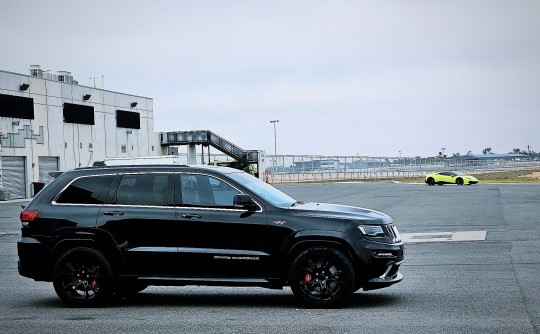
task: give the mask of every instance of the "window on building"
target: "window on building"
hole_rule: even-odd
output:
[[[8,117],[26,119],[34,119],[34,106],[33,99],[31,98],[10,95],[0,94],[0,117]]]
[[[71,123],[93,125],[95,124],[94,117],[94,107],[92,106],[81,105],[68,103],[64,103],[63,108],[63,112],[64,122]]]
[[[140,115],[138,112],[134,112],[122,110],[116,110],[116,119],[117,127],[136,129],[140,129]]]

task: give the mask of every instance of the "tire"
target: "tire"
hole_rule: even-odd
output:
[[[439,186],[443,186],[445,184],[442,182],[437,182],[437,183]]]
[[[69,250],[58,259],[53,270],[53,284],[56,292],[60,299],[70,306],[79,307],[94,307],[102,305],[108,301],[112,295],[113,287],[113,276],[111,268],[105,257],[98,251],[92,248],[80,247]]]
[[[307,307],[334,307],[338,305],[346,299],[353,293],[353,289],[355,285],[354,269],[350,260],[341,252],[333,248],[325,247],[314,247],[305,250],[296,257],[291,265],[289,273],[289,282],[294,295],[302,301]]]
[[[463,185],[464,183],[463,179],[461,178],[457,178],[456,180],[456,184],[459,185]]]
[[[430,186],[434,186],[435,184],[435,180],[431,177],[427,179],[427,184]]]

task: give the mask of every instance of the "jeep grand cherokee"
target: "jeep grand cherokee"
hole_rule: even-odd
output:
[[[331,204],[299,202],[269,185],[246,173],[225,167],[201,166],[122,166],[83,168],[64,172],[37,194],[21,212],[22,236],[17,244],[19,258],[18,269],[20,274],[38,281],[51,281],[61,300],[72,306],[99,306],[114,296],[128,296],[138,293],[150,285],[187,285],[254,286],[279,289],[288,286],[303,303],[313,307],[328,307],[337,305],[359,289],[369,290],[385,287],[401,281],[403,277],[398,269],[404,258],[404,247],[396,227],[390,217],[383,213],[361,208]]]

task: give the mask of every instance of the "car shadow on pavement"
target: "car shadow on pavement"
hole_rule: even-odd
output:
[[[194,306],[203,307],[221,306],[234,307],[283,307],[302,308],[306,307],[288,290],[286,290],[275,293],[261,290],[261,292],[253,293],[232,292],[218,293],[196,293],[182,294],[172,293],[166,294],[150,292],[143,292],[132,298],[118,301],[110,306],[117,307],[158,306],[190,307]],[[388,294],[379,294],[355,293],[338,308],[368,308],[383,307],[399,302],[399,297]]]
[[[197,292],[193,293],[179,292],[172,292],[164,293],[150,289],[142,292],[131,298],[119,299],[115,299],[105,306],[107,308],[131,308],[155,306],[164,307],[191,307],[195,306],[200,307],[223,307],[294,308],[307,308],[287,289],[282,291],[272,292],[262,288],[260,292],[252,290],[248,292],[236,291],[218,292],[214,291],[210,292]],[[345,309],[386,307],[402,303],[402,296],[390,294],[369,292],[357,292],[337,308]],[[54,295],[49,298],[36,300],[34,306],[48,308],[70,308]]]

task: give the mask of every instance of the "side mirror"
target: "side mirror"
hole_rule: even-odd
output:
[[[253,200],[250,195],[246,194],[238,194],[234,196],[233,203],[233,207],[237,209],[244,209],[250,211],[254,211],[258,208],[254,201]]]

